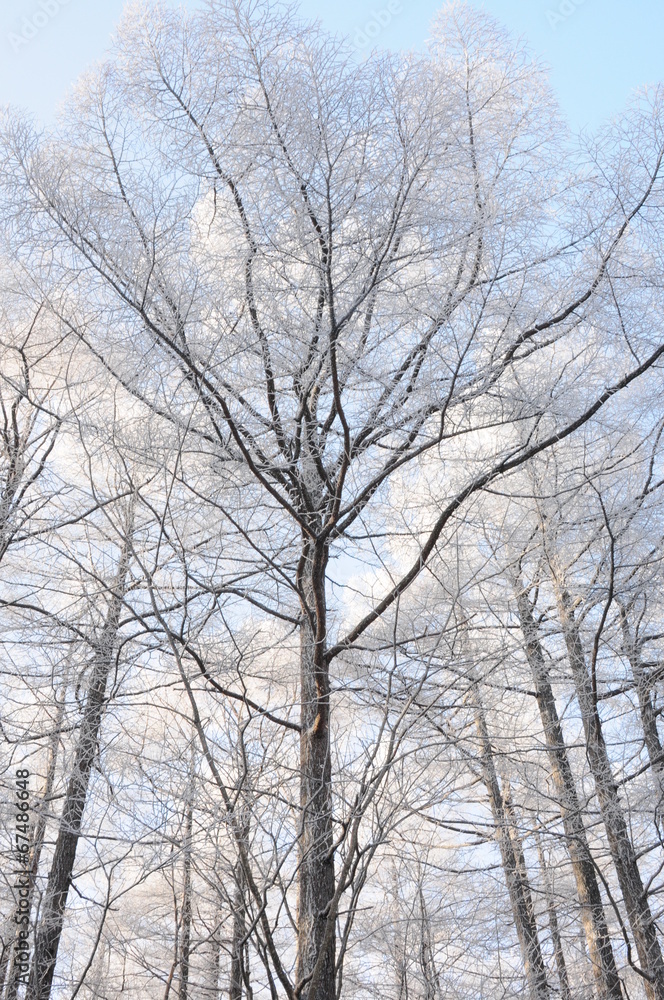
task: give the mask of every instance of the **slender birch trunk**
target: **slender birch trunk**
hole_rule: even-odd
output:
[[[524,876],[525,860],[522,867],[514,849],[514,844],[510,831],[510,824],[497,774],[484,711],[477,686],[474,682],[473,693],[475,721],[480,747],[480,756],[483,781],[488,793],[516,929],[522,954],[530,1000],[544,1000],[551,996],[536,925],[530,888]]]
[[[634,847],[631,842],[603,734],[591,677],[589,673],[578,627],[575,620],[571,598],[563,582],[554,573],[554,584],[560,620],[581,714],[585,736],[588,762],[594,779],[595,788],[613,862],[615,868],[644,978],[647,1000],[664,1000],[664,963],[654,922],[639,870]]]
[[[563,823],[566,841],[581,910],[581,918],[593,972],[597,1000],[621,1000],[622,993],[594,863],[589,846],[576,786],[569,759],[548,670],[529,599],[521,583],[517,580],[515,587],[519,620],[525,643],[525,651],[534,682],[537,702],[545,737],[550,768]]]
[[[49,1000],[63,925],[65,907],[72,877],[91,772],[97,748],[99,734],[105,706],[107,682],[113,666],[119,619],[126,582],[129,551],[129,532],[126,537],[101,636],[96,645],[89,687],[72,771],[67,788],[50,872],[35,942],[35,949],[26,1000]]]

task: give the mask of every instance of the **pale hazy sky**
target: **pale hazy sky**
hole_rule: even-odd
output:
[[[525,36],[534,52],[552,67],[552,82],[573,127],[596,126],[604,119],[620,111],[633,88],[664,80],[664,3],[659,0],[485,0],[474,5],[483,6],[515,34]],[[27,107],[45,122],[52,119],[56,106],[80,72],[91,63],[103,57],[125,0],[0,0],[0,104],[13,103]],[[366,51],[367,34],[375,36],[369,45],[410,48],[424,44],[432,15],[444,4],[439,0],[338,0],[332,4],[315,0],[301,0],[302,14],[320,18],[330,29],[348,34],[355,41],[359,52]],[[203,0],[186,0],[184,7],[202,6]],[[375,15],[385,24],[378,31]],[[398,13],[388,14],[388,3]]]

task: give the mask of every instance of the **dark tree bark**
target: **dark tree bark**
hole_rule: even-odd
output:
[[[515,587],[519,620],[525,643],[525,650],[535,686],[538,707],[545,737],[551,773],[561,813],[568,851],[576,884],[585,936],[592,967],[597,997],[602,999],[621,1000],[622,993],[594,863],[589,846],[576,787],[544,655],[529,599],[521,583],[517,581]]]
[[[300,633],[301,677],[300,801],[301,817],[299,849],[297,984],[306,1000],[335,1000],[335,934],[330,932],[328,917],[335,890],[331,792],[330,713],[329,669],[325,654],[326,620],[325,571],[328,553],[324,547],[306,539],[298,574],[302,603],[302,621]],[[308,984],[319,958],[324,953],[313,994]]]

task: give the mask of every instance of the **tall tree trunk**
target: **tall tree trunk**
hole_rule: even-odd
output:
[[[521,950],[529,993],[531,1000],[544,1000],[551,997],[535,919],[531,893],[527,880],[523,878],[525,861],[521,864],[514,850],[514,843],[510,830],[510,824],[496,770],[483,707],[479,695],[477,682],[472,685],[476,728],[479,737],[482,778],[488,793],[516,929]]]
[[[214,926],[210,939],[211,951],[209,965],[209,977],[210,983],[208,994],[212,1000],[222,1000],[222,990],[220,986],[221,962],[221,943],[220,939],[224,921],[221,898],[219,898],[215,909]]]
[[[229,1000],[242,1000],[243,996],[245,980],[248,973],[246,959],[246,892],[244,874],[242,867],[238,862],[235,872],[236,884],[234,895],[229,994]]]
[[[651,685],[646,670],[643,665],[639,645],[630,626],[627,609],[621,603],[620,608],[620,616],[624,650],[628,658],[636,687],[644,740],[659,798],[657,811],[658,815],[664,806],[664,753],[657,727],[657,718],[652,699]]]
[[[552,882],[539,834],[535,830],[535,836],[546,900],[548,917],[561,996],[562,1000],[572,1000],[572,996],[569,981],[559,925]]]
[[[243,1000],[243,993],[249,973],[247,959],[246,925],[247,921],[247,892],[246,879],[243,867],[239,859],[234,869],[235,887],[234,894],[229,995],[229,1000]],[[250,813],[248,808],[243,810],[241,834],[244,843],[248,845],[250,825]]]
[[[298,864],[298,929],[296,977],[298,985],[309,982],[320,955],[320,962],[313,991],[307,984],[302,991],[302,1000],[335,1000],[335,927],[328,928],[328,918],[335,888],[331,793],[330,710],[329,672],[326,656],[326,610],[325,577],[327,550],[305,538],[298,574],[302,605],[302,621],[300,629],[301,686],[300,789],[301,818]]]
[[[644,978],[646,994],[649,1000],[664,1000],[664,964],[655,926],[640,874],[633,845],[630,839],[612,770],[604,738],[591,676],[588,669],[578,627],[575,620],[571,598],[563,582],[553,575],[560,619],[584,729],[588,759],[612,858],[615,868]]]
[[[424,983],[423,1000],[438,1000],[440,993],[440,978],[435,964],[431,936],[431,922],[426,907],[422,886],[420,884],[418,893],[420,908],[420,962]]]
[[[528,595],[521,583],[516,580],[515,589],[520,626],[524,637],[526,655],[533,677],[538,707],[546,742],[548,758],[563,823],[567,847],[577,888],[585,937],[591,962],[598,1000],[621,1000],[622,993],[595,868],[588,842],[577,792],[547,667]]]
[[[86,802],[90,775],[95,757],[105,704],[108,678],[113,666],[119,619],[126,582],[129,548],[129,533],[125,540],[101,636],[96,644],[89,687],[72,771],[66,791],[54,853],[35,941],[35,949],[26,1000],[49,1000],[63,925],[65,907],[72,878],[82,818]]]
[[[64,680],[61,690],[61,696],[57,701],[56,716],[48,746],[47,767],[44,784],[40,798],[40,809],[37,821],[33,831],[29,859],[29,874],[30,880],[27,899],[27,911],[30,915],[32,909],[35,886],[45,835],[47,819],[47,808],[53,791],[65,704],[67,682]],[[4,995],[5,1000],[16,1000],[19,988],[20,970],[14,965],[14,950],[12,945],[12,953],[9,957],[6,991]],[[3,989],[0,985],[0,996]]]
[[[393,861],[390,872],[391,877],[393,900],[393,918],[391,922],[391,933],[390,937],[395,976],[394,990],[395,1000],[409,1000],[408,965],[408,923],[404,920],[400,905],[399,876],[396,866]]]
[[[193,821],[193,800],[194,796],[193,787],[194,778],[193,771],[193,756],[187,797],[184,838],[184,849],[182,915],[181,946],[180,951],[178,1000],[188,1000],[191,944],[192,904],[192,843]]]
[[[509,780],[502,778],[502,797],[507,830],[516,862],[518,877],[524,889],[524,896],[527,902],[532,923],[536,928],[536,920],[529,880],[529,876],[525,858],[522,839],[519,830],[518,823],[511,795],[511,789]]]

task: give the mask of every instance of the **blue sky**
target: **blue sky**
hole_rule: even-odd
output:
[[[596,127],[605,119],[619,112],[634,88],[664,79],[664,4],[659,0],[484,0],[474,5],[484,7],[516,35],[526,38],[534,52],[551,67],[552,81],[562,106],[574,128]],[[13,103],[27,107],[46,123],[52,119],[56,106],[80,72],[97,59],[102,59],[125,0],[2,0],[0,7],[0,104]],[[427,36],[431,17],[442,4],[441,0],[335,0],[334,4],[313,0],[302,0],[301,9],[306,16],[319,17],[328,28],[351,35],[361,55],[371,44],[395,48],[421,47]],[[187,0],[184,6],[195,7],[203,0]]]

